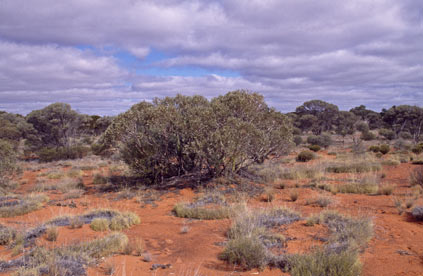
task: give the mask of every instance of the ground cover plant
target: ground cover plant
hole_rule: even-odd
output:
[[[11,217],[23,215],[41,208],[44,202],[48,201],[48,197],[42,194],[32,194],[27,196],[21,197],[23,196],[4,196],[0,197],[0,217]]]
[[[96,261],[103,257],[122,252],[128,243],[128,239],[126,235],[119,233],[113,233],[105,237],[91,241],[62,247],[54,248],[53,250],[42,247],[35,247],[27,253],[16,259],[9,261],[0,261],[0,272],[7,272],[15,270],[15,275],[19,276],[28,275],[61,275],[65,276],[82,275],[86,275],[86,266],[95,264]]]

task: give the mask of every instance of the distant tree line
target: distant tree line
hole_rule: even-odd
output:
[[[406,139],[410,139],[417,142],[422,140],[423,114],[423,108],[416,106],[405,105],[393,106],[388,109],[383,109],[379,113],[368,109],[363,105],[353,108],[349,111],[340,111],[336,105],[319,100],[311,100],[296,108],[295,112],[288,113],[298,133],[311,133],[318,135],[324,132],[334,133],[345,136],[345,135],[352,134],[356,131],[361,131],[364,140],[370,140],[376,138],[370,130],[379,129],[379,135],[389,140],[400,138]]]
[[[0,111],[0,182],[5,180],[5,171],[11,171],[13,166],[9,166],[17,156],[29,156],[32,152],[42,161],[81,158],[91,151],[95,154],[105,154],[118,151],[123,159],[137,175],[154,182],[162,182],[173,177],[201,174],[212,177],[227,174],[238,173],[251,164],[264,162],[265,158],[287,152],[293,142],[298,145],[303,142],[301,136],[306,135],[308,144],[326,148],[331,142],[331,133],[343,136],[361,132],[361,140],[371,140],[380,137],[389,140],[400,138],[410,140],[417,144],[422,141],[423,111],[422,107],[406,105],[393,106],[380,112],[372,111],[361,105],[348,111],[341,111],[336,105],[319,100],[306,101],[293,112],[283,114],[267,106],[262,95],[245,91],[234,91],[209,100],[201,96],[188,97],[180,95],[136,104],[127,111],[115,117],[80,114],[64,103],[54,103],[42,109],[33,111],[26,116]]]

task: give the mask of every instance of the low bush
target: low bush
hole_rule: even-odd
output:
[[[330,135],[326,134],[321,134],[323,135],[315,136],[317,135],[312,135],[307,138],[307,143],[314,145],[318,145],[325,148],[329,147],[333,142]]]
[[[309,151],[303,151],[299,153],[296,159],[298,163],[299,162],[307,162],[311,160],[315,159],[315,154],[313,152]]]
[[[382,146],[381,144],[379,148],[381,149],[379,151],[383,154],[385,155],[386,154],[390,151],[390,146],[386,144],[382,144]]]
[[[108,182],[108,178],[98,173],[97,172],[94,176],[93,180],[93,184],[106,184]]]
[[[295,135],[293,139],[293,141],[295,144],[297,146],[303,143],[303,141],[301,137],[302,136],[296,135]]]
[[[312,145],[308,147],[311,151],[317,152],[322,148],[318,145]]]
[[[0,217],[11,217],[23,215],[41,208],[44,202],[48,200],[48,197],[42,194],[36,195],[32,194],[24,197],[6,197],[0,198],[0,202],[3,201],[0,208]]]
[[[392,140],[395,139],[395,132],[391,130],[387,129],[380,129],[379,131],[379,135],[384,137],[384,138],[388,140]]]
[[[333,199],[327,196],[320,195],[314,198],[313,198],[306,203],[311,204],[312,204],[316,205],[320,207],[326,207],[333,203]]]
[[[41,149],[38,153],[39,158],[41,162],[50,162],[60,160],[75,159],[82,158],[87,155],[90,150],[90,148],[85,146],[75,145],[77,146],[63,147],[56,147],[50,148],[46,147]]]
[[[109,220],[105,218],[96,218],[94,219],[93,219],[90,225],[90,228],[95,231],[105,231],[109,230]]]
[[[367,194],[377,194],[379,190],[379,185],[380,179],[376,174],[372,174],[370,175],[366,175],[362,177],[363,178],[357,180],[353,180],[351,183],[342,184],[337,186],[337,191],[341,193]]]
[[[370,131],[366,131],[368,132],[362,132],[361,136],[360,137],[362,140],[367,141],[371,141],[376,139],[376,135]]]
[[[243,268],[249,269],[254,268],[262,268],[270,263],[275,257],[270,249],[276,247],[284,247],[286,240],[282,235],[269,230],[272,229],[278,229],[279,226],[289,224],[294,222],[300,220],[299,214],[287,208],[275,208],[267,210],[262,210],[252,211],[245,207],[245,210],[240,210],[234,219],[231,227],[227,233],[229,240],[224,250],[220,255],[219,258],[233,264],[239,265]]]
[[[384,184],[386,185],[381,185],[379,188],[378,193],[381,195],[390,195],[392,194],[394,189],[394,185]]]
[[[0,272],[9,271],[15,269],[17,275],[59,275],[63,276],[86,275],[86,266],[98,263],[102,258],[107,257],[113,254],[122,252],[128,244],[128,240],[127,236],[121,233],[114,233],[105,237],[88,242],[50,249],[51,248],[36,247],[24,255],[10,262],[4,261],[0,261]]]
[[[412,152],[416,154],[421,154],[423,151],[423,144],[421,143],[416,145],[412,148]]]
[[[418,185],[422,187],[423,187],[423,166],[418,165],[420,166],[418,167],[413,169],[413,170],[410,174],[409,178],[412,185]]]
[[[341,162],[329,164],[326,168],[327,173],[328,172],[335,173],[359,173],[375,171],[379,171],[381,168],[380,164],[378,163],[371,162],[367,161],[352,161],[350,162]]]
[[[46,230],[46,240],[51,241],[56,241],[58,237],[59,233],[57,227],[51,227]]]
[[[357,252],[353,251],[346,251],[339,253],[334,253],[323,250],[318,250],[309,255],[295,255],[290,257],[290,275],[295,276],[359,276],[361,272],[361,265],[359,261]]]
[[[241,236],[230,240],[227,244],[223,252],[219,255],[219,259],[227,261],[230,264],[235,264],[247,269],[258,268],[262,268],[268,264],[267,250],[260,239],[257,237],[253,237]]]
[[[374,146],[370,146],[368,149],[368,151],[374,152],[375,153],[380,152],[380,147],[377,145],[372,145]]]
[[[231,212],[230,208],[225,206],[221,207],[216,206],[214,207],[207,207],[191,206],[188,204],[179,203],[173,208],[173,212],[177,217],[186,218],[200,219],[205,220],[211,220],[228,218],[230,216]]]

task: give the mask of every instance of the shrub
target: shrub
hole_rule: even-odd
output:
[[[343,193],[365,194],[377,194],[379,189],[379,184],[380,180],[376,174],[372,174],[374,175],[365,175],[362,179],[353,181],[353,182],[340,185],[338,185],[337,190],[338,192]]]
[[[313,200],[313,204],[315,204],[319,206],[320,207],[326,207],[330,205],[333,201],[330,197],[326,196],[319,196]]]
[[[412,152],[416,154],[421,154],[423,151],[423,144],[419,144],[415,145],[412,149]]]
[[[376,135],[370,131],[366,131],[368,132],[362,132],[361,136],[360,138],[365,141],[371,141],[376,139]]]
[[[390,146],[386,144],[381,144],[379,148],[380,148],[380,152],[385,155],[386,154],[390,151]]]
[[[294,135],[293,141],[295,144],[297,146],[303,143],[303,141],[301,137],[302,136],[297,135],[295,137]]]
[[[407,132],[403,132],[405,131],[399,133],[399,137],[403,138],[401,139],[409,140],[413,138],[411,134],[412,133]]]
[[[191,97],[179,95],[173,98],[156,99],[151,103],[143,102],[135,105],[127,112],[118,116],[106,132],[105,136],[122,141],[121,155],[131,169],[133,173],[153,183],[163,182],[171,178],[194,173],[201,176],[214,177],[231,174],[237,174],[251,163],[262,163],[269,155],[285,153],[292,143],[292,125],[286,116],[268,107],[261,95],[244,91],[233,91],[209,101],[200,95]]]
[[[329,164],[326,168],[327,173],[328,172],[335,173],[360,173],[374,171],[379,171],[381,168],[380,164],[366,161],[356,161],[352,162],[342,162]]]
[[[16,161],[17,161],[15,152],[12,145],[8,142],[4,140],[0,139],[0,187],[1,189],[5,189],[9,188],[9,182],[14,174],[16,173],[18,169],[16,165]]]
[[[94,219],[93,219],[90,225],[90,228],[95,231],[105,231],[109,230],[109,220],[105,218],[96,218]]]
[[[420,167],[415,168],[410,174],[409,180],[410,178],[410,183],[413,185],[418,185],[422,187],[423,187],[423,166],[418,166]]]
[[[227,207],[219,207],[211,208],[194,206],[190,206],[187,204],[180,203],[175,206],[173,210],[174,214],[178,217],[185,218],[191,218],[196,219],[211,220],[228,218],[231,213],[230,209]]]
[[[97,173],[94,175],[93,182],[91,183],[96,184],[106,184],[108,182],[108,178],[98,173]]]
[[[388,185],[383,185],[379,187],[379,194],[384,195],[390,195],[392,194],[394,189],[394,185],[390,185],[386,184]]]
[[[332,143],[332,140],[330,135],[326,134],[321,134],[323,135],[315,136],[317,135],[312,135],[307,138],[307,143],[314,145],[318,145],[325,148],[329,147]]]
[[[267,202],[272,202],[274,200],[275,196],[275,192],[274,188],[270,187],[266,187],[268,188],[265,188],[263,196],[263,200]]]
[[[83,158],[89,152],[89,148],[85,146],[81,146],[77,145],[76,146],[62,147],[47,147],[41,148],[39,152],[38,153],[39,158],[41,162],[50,162],[59,160],[63,160]]]
[[[368,149],[368,151],[374,152],[375,153],[380,152],[380,147],[376,145],[372,145],[374,146],[370,146]]]
[[[323,250],[318,250],[309,255],[295,255],[291,257],[290,264],[291,268],[290,271],[290,275],[295,276],[359,276],[361,272],[361,265],[357,258],[358,254],[354,251],[347,251],[339,253],[334,253]]]
[[[312,145],[308,147],[311,151],[317,152],[322,148],[318,145]]]
[[[395,135],[394,131],[386,129],[380,129],[379,131],[379,135],[384,137],[384,138],[388,140],[392,140],[395,139]]]
[[[219,259],[224,260],[231,264],[235,264],[239,265],[244,268],[248,269],[257,268],[262,268],[268,263],[267,252],[265,247],[258,237],[253,238],[249,237],[242,236],[230,240],[226,246],[223,252],[219,255]]]
[[[412,210],[411,215],[417,220],[423,220],[423,206],[418,206],[416,207]]]
[[[8,265],[8,269],[15,269],[19,268],[16,275],[61,275],[65,276],[76,275],[86,275],[86,265],[91,265],[97,263],[102,258],[107,257],[113,254],[120,253],[124,250],[128,243],[128,237],[121,233],[113,233],[105,237],[91,241],[63,247],[51,248],[35,247],[23,256]]]
[[[4,204],[0,208],[0,217],[11,217],[23,215],[36,210],[40,209],[43,205],[42,203],[48,200],[47,196],[41,194],[39,195],[34,195],[33,194],[23,197],[12,197],[8,204]]]
[[[296,159],[299,162],[307,162],[311,160],[315,159],[315,154],[313,152],[309,151],[303,151],[299,153]]]
[[[51,241],[56,241],[59,234],[57,227],[49,227],[46,231],[46,240]]]

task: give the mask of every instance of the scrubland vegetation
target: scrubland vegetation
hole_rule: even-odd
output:
[[[56,103],[24,116],[0,112],[0,244],[5,248],[0,265],[0,272],[12,272],[16,275],[86,275],[88,265],[99,275],[125,274],[111,263],[102,266],[104,257],[117,258],[123,254],[143,261],[132,266],[142,267],[141,276],[157,269],[172,269],[170,264],[156,263],[167,259],[169,251],[180,252],[180,248],[196,239],[222,239],[199,245],[206,251],[212,246],[218,247],[218,261],[214,250],[210,256],[231,270],[265,270],[269,267],[297,276],[310,275],[364,275],[367,259],[362,256],[376,230],[374,216],[381,220],[386,217],[402,225],[420,225],[423,218],[423,145],[422,141],[423,109],[415,106],[400,105],[377,112],[359,106],[348,111],[339,111],[338,106],[318,100],[306,102],[291,113],[283,114],[268,106],[261,95],[242,91],[234,91],[210,100],[200,96],[179,96],[138,103],[117,117],[104,117],[79,114],[66,104]],[[218,264],[215,269],[209,264],[207,275],[221,275]],[[78,236],[80,240],[68,242],[69,231]],[[149,236],[148,242],[143,242],[143,235]],[[165,220],[158,229],[158,219]]]

